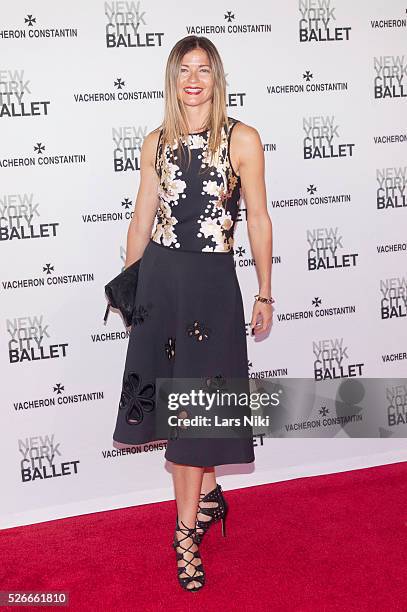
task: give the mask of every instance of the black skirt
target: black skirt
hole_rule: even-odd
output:
[[[156,378],[230,377],[248,380],[248,361],[243,303],[232,251],[226,253],[179,250],[163,246],[151,239],[145,249],[140,266],[133,321],[128,345],[116,425],[113,436],[114,442],[129,445],[137,445],[164,438],[156,433]],[[253,438],[249,435],[237,438],[193,439],[168,437],[165,459],[180,464],[205,467],[228,464],[254,462]]]

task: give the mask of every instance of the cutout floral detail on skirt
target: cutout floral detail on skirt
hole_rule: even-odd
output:
[[[208,339],[210,335],[211,330],[203,325],[196,319],[193,324],[188,326],[186,330],[188,335],[195,338],[198,341],[202,341]]]
[[[123,380],[122,392],[119,405],[119,410],[126,410],[126,420],[129,425],[139,425],[143,420],[145,411],[148,413],[153,411],[155,406],[155,383],[142,384],[140,375],[135,372],[130,372]]]
[[[226,386],[244,390],[248,376],[247,336],[242,296],[240,292],[232,253],[204,253],[166,247],[151,240],[144,251],[137,287],[136,307],[142,305],[149,313],[142,325],[133,325],[129,336],[126,356],[122,408],[117,410],[117,419],[113,435],[114,445],[137,445],[167,440],[164,458],[173,463],[196,466],[210,466],[254,462],[253,436],[229,435],[231,428],[217,428],[212,438],[208,428],[193,427],[186,429],[177,426],[176,421],[168,422],[168,394],[200,387],[216,396],[211,415],[216,411],[221,418],[233,417],[237,411],[246,414],[245,407],[231,405],[219,406],[217,400],[224,388],[218,391],[207,386],[222,384],[221,376],[226,378]],[[208,415],[205,405],[200,407],[187,402],[187,406],[177,405],[177,409],[183,407],[192,417],[198,412]],[[155,383],[155,397],[151,398],[153,387],[145,383]]]
[[[205,378],[205,383],[207,388],[211,390],[215,390],[225,388],[226,380],[226,378],[221,374],[217,374],[217,375],[210,377]]]
[[[177,418],[177,424],[170,427],[169,432],[168,439],[176,440],[180,438],[180,432],[188,428],[182,424],[183,419],[189,419],[193,416],[189,414],[189,413],[185,407],[179,407],[175,413]]]
[[[175,338],[169,337],[167,343],[165,343],[165,351],[168,358],[168,359],[172,359],[175,355]]]
[[[133,316],[132,324],[135,325],[143,323],[150,315],[150,311],[153,304],[149,303],[145,306],[141,304],[135,308]]]

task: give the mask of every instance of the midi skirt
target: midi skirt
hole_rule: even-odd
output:
[[[234,262],[233,251],[224,253],[178,250],[164,246],[150,239],[141,258],[132,325],[128,342],[121,392],[113,441],[125,445],[137,445],[163,439],[156,431],[156,382],[157,378],[231,377],[248,380],[248,359],[243,302]],[[167,437],[165,458],[174,463],[205,467],[254,462],[253,436],[242,437],[192,438]]]

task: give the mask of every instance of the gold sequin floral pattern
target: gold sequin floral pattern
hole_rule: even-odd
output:
[[[165,246],[169,246],[173,245],[178,248],[179,246],[178,239],[176,233],[175,226],[178,222],[176,217],[172,215],[172,210],[178,203],[180,196],[185,196],[186,182],[178,178],[183,175],[179,167],[167,157],[165,165],[162,161],[160,167],[161,171],[161,175],[158,193],[159,200],[159,204],[157,212],[157,223],[152,236],[153,240],[161,243]]]
[[[229,124],[222,129],[221,140],[219,148],[212,158],[209,148],[209,130],[196,134],[190,134],[180,140],[181,151],[177,142],[170,146],[163,147],[160,139],[158,144],[156,169],[160,179],[158,195],[159,201],[152,237],[154,241],[171,248],[212,252],[229,252],[233,250],[234,236],[240,198],[241,177],[236,175],[230,161],[230,136],[237,121],[229,118]]]

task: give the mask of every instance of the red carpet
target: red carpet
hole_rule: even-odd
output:
[[[222,538],[219,524],[213,526],[203,542],[201,549],[208,582],[201,592],[187,594],[177,585],[175,565],[175,554],[170,545],[175,524],[175,503],[171,502],[104,512],[29,526],[3,530],[0,539],[1,568],[0,590],[69,590],[70,606],[61,609],[95,611],[136,610],[141,612],[163,610],[219,610],[321,612],[342,611],[407,612],[407,462],[378,467],[310,478],[306,478],[226,492],[230,507],[227,523],[228,537]]]

